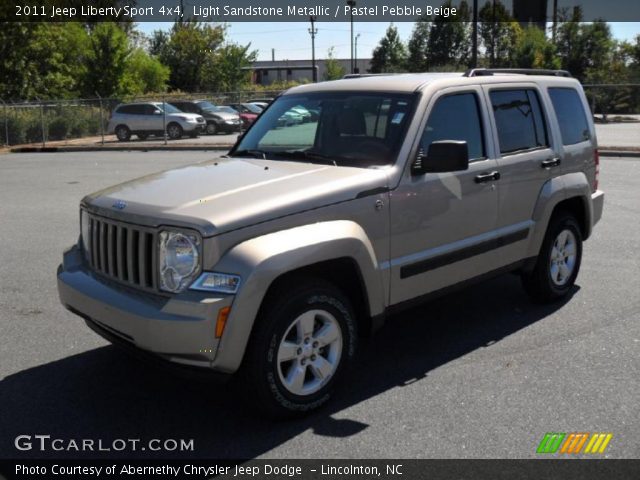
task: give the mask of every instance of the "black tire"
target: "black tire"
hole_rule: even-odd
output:
[[[141,140],[143,141],[146,140],[149,136],[149,134],[145,133],[137,133],[137,137]]]
[[[533,270],[522,275],[522,282],[525,290],[535,302],[548,303],[559,299],[567,295],[572,289],[580,269],[582,253],[582,236],[580,227],[575,217],[570,212],[560,211],[552,216]],[[570,231],[575,241],[575,257],[571,267],[569,268],[570,274],[563,277],[560,273],[561,285],[557,282],[558,277],[554,273],[554,245],[563,231]],[[556,258],[556,263],[568,265],[566,256],[563,260]]]
[[[175,140],[180,139],[183,135],[184,133],[182,127],[178,124],[174,122],[173,122],[167,125],[167,134],[170,139]]]
[[[357,344],[356,320],[349,300],[333,285],[323,280],[298,278],[295,282],[287,282],[271,293],[262,308],[253,330],[238,377],[243,398],[249,401],[251,407],[271,417],[288,418],[305,415],[324,405],[331,397],[336,387],[344,377],[355,355]],[[299,357],[288,362],[279,363],[278,356],[280,345],[286,339],[291,339],[291,335],[298,337],[297,330],[292,330],[295,320],[310,309],[322,312],[313,317],[313,323],[315,329],[310,343],[300,339],[299,345],[307,349],[316,348],[315,336],[324,328],[322,317],[327,313],[332,316],[331,327],[339,326],[341,351],[334,370],[323,381],[315,377],[316,368],[315,355],[304,358],[305,353],[300,353],[302,348],[297,349]],[[282,381],[285,367],[290,374],[293,367],[300,368],[306,360],[307,366],[303,370],[304,385],[307,378],[314,377],[307,383],[318,390],[303,395],[294,394]],[[323,362],[332,354],[321,346],[316,357]]]
[[[118,140],[123,142],[125,141],[129,141],[131,137],[131,132],[129,128],[125,125],[118,125],[115,129],[115,133]]]
[[[212,122],[213,123],[208,123],[206,127],[206,133],[210,135],[216,135],[218,132],[218,128],[216,124]]]

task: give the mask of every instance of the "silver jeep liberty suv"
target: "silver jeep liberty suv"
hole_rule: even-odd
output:
[[[462,74],[412,74],[359,77],[296,87],[279,96],[237,143],[228,156],[134,180],[84,197],[80,206],[80,239],[65,254],[57,275],[60,301],[101,336],[174,366],[233,374],[248,394],[241,395],[269,414],[284,416],[308,412],[324,404],[336,390],[355,354],[358,337],[379,327],[390,312],[492,274],[516,270],[533,300],[547,302],[564,296],[573,288],[582,258],[582,245],[602,215],[604,195],[598,188],[598,152],[592,119],[581,85],[563,71],[475,70]],[[278,120],[292,111],[310,111],[312,121],[284,125]]]

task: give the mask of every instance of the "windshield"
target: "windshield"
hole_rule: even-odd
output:
[[[165,112],[170,114],[179,113],[184,113],[179,109],[170,104],[166,103],[164,105]],[[161,111],[163,107],[163,104],[156,104],[157,108],[158,107]]]
[[[259,114],[262,112],[262,109],[256,105],[248,103],[245,103],[241,105],[252,113]]]
[[[237,114],[238,112],[232,108],[227,106],[219,106],[215,108],[214,111],[219,112],[224,112],[228,113]]]
[[[306,95],[286,95],[278,98],[262,115],[245,135],[232,153],[233,156],[255,155],[260,158],[296,160],[312,162],[316,161],[341,166],[367,167],[389,165],[394,163],[412,113],[412,109],[415,98],[414,94],[399,94],[367,92],[360,93],[346,92],[324,92]]]
[[[212,104],[211,102],[205,101],[200,101],[196,103],[198,104],[197,105],[204,110],[212,110],[216,109],[216,105]]]

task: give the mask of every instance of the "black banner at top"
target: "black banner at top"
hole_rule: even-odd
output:
[[[3,0],[0,10],[0,21],[7,22],[111,21],[116,20],[142,22],[172,22],[176,20],[196,20],[206,22],[307,22],[312,15],[319,22],[414,22],[419,19],[438,16],[455,20],[468,21],[475,2],[470,0],[302,0],[104,0],[97,2],[93,0]],[[558,21],[576,19],[587,22],[601,19],[610,22],[627,22],[640,21],[640,2],[624,0],[503,0],[477,0],[479,10],[486,6],[493,9],[495,4],[501,3],[519,23],[538,23],[551,22],[555,16]]]

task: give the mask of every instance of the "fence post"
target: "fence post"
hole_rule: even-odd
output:
[[[165,97],[163,94],[163,130],[164,140],[164,144],[167,145],[167,140],[166,121],[166,106]]]
[[[101,96],[96,92],[94,92],[98,98],[99,100],[99,120],[100,124],[101,140],[101,145],[104,146],[104,129],[103,108],[102,100]]]
[[[44,107],[41,99],[37,97],[35,97],[37,101],[38,101],[40,106],[41,126],[42,144],[42,148],[46,147],[45,127],[44,112]]]
[[[0,102],[2,102],[3,106],[4,113],[5,135],[5,147],[9,147],[9,136],[8,115],[8,109],[7,105],[2,98],[0,98]]]

